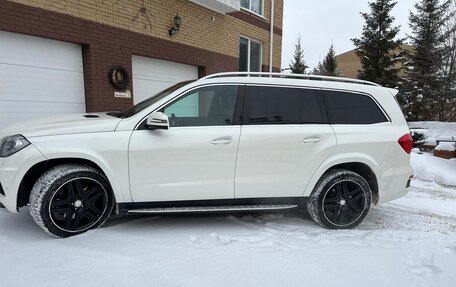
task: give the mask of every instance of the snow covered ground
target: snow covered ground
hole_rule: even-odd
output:
[[[441,178],[451,179],[451,174],[442,177],[439,168],[455,165],[452,173],[456,173],[456,161],[435,160],[429,155],[413,154],[412,162],[418,167],[417,178],[413,180],[410,193],[404,198],[373,208],[364,223],[354,230],[342,231],[330,231],[319,227],[304,214],[295,213],[279,214],[192,215],[152,217],[130,217],[111,220],[106,227],[65,240],[52,239],[37,227],[25,209],[19,216],[0,211],[0,286],[146,286],[371,286],[456,286],[456,187],[441,185]],[[428,170],[436,171],[434,176],[428,177]],[[433,166],[422,163],[434,162]]]

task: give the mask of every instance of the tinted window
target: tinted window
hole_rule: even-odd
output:
[[[233,118],[238,90],[238,86],[215,86],[211,87],[206,87],[194,90],[185,95],[162,110],[169,117],[170,127],[196,126],[206,126],[231,125]]]
[[[385,116],[376,103],[369,96],[345,92],[333,91],[326,91],[325,93],[329,111],[332,116],[332,122],[335,124],[371,124],[375,123],[386,122],[387,120]]]
[[[247,87],[247,97],[248,123],[251,124],[292,124],[315,123],[322,123],[323,121],[318,100],[318,95],[316,90],[310,90],[294,88],[255,87]]]

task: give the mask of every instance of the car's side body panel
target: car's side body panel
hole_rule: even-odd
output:
[[[235,190],[236,198],[275,197],[292,197],[301,196],[306,185],[315,170],[336,148],[336,139],[332,128],[326,124],[316,124],[314,125],[248,125],[242,127],[241,139],[236,167],[236,181]]]
[[[236,158],[240,134],[240,126],[209,126],[205,127],[175,127],[168,130],[137,130],[133,132],[129,147],[130,182],[132,198],[136,202],[170,201],[187,200],[218,199],[228,199],[234,197],[234,174]]]

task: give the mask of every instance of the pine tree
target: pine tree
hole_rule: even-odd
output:
[[[445,36],[443,57],[444,59],[441,71],[443,80],[442,99],[440,102],[439,113],[439,120],[452,121],[456,121],[456,0],[452,0],[448,10],[447,8],[446,15],[448,19],[445,24],[442,32]]]
[[[399,63],[403,53],[401,50],[402,39],[396,39],[399,32],[399,26],[392,27],[394,19],[390,14],[392,10],[397,3],[390,0],[376,0],[369,3],[370,13],[360,13],[365,21],[361,38],[351,39],[356,48],[356,53],[360,59],[362,67],[359,71],[358,78],[365,80],[376,82],[384,86],[395,87],[399,79],[398,75],[399,69],[396,65]]]
[[[336,56],[336,52],[332,43],[331,45],[326,56],[325,57],[318,65],[313,71],[313,73],[318,75],[335,76],[340,76],[340,71],[337,66]]]
[[[415,5],[416,13],[410,12],[409,23],[412,33],[409,37],[414,48],[414,52],[410,53],[407,65],[407,85],[405,94],[404,94],[408,120],[443,120],[443,113],[441,110],[445,105],[445,100],[442,92],[443,84],[442,69],[444,65],[444,57],[445,51],[444,44],[447,34],[443,32],[444,26],[448,20],[447,10],[449,6],[450,2],[446,1],[442,3],[438,0],[422,0]]]
[[[308,67],[306,64],[304,57],[304,52],[301,45],[301,37],[299,36],[295,45],[295,49],[294,58],[289,66],[292,72],[292,73],[299,74],[304,74],[305,72]]]

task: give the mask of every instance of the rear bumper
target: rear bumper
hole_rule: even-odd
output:
[[[0,204],[9,211],[15,213],[17,212],[17,198],[20,185],[23,178],[29,169],[34,165],[47,159],[37,150],[36,146],[30,145],[28,147],[6,158],[0,158],[0,181],[3,191],[0,195]]]
[[[396,167],[391,169],[385,174],[383,176],[379,182],[379,203],[388,202],[405,196],[408,192],[411,180],[414,172],[412,168],[409,163],[408,165],[400,168]]]

